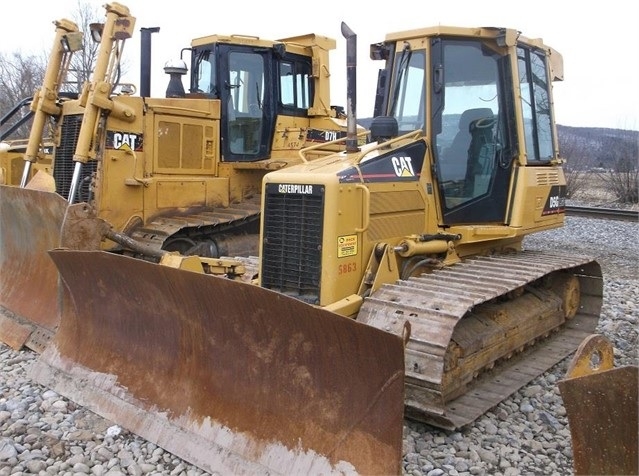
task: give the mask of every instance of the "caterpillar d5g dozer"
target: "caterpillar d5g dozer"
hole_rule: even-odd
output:
[[[193,40],[190,49],[191,73],[186,93],[180,79],[187,71],[185,60],[168,62],[164,70],[171,75],[166,98],[149,98],[150,76],[142,67],[140,96],[131,95],[132,86],[118,84],[123,46],[133,33],[135,20],[123,4],[106,4],[106,21],[91,35],[101,37],[95,68],[78,99],[61,101],[59,91],[72,54],[82,47],[82,34],[68,21],[57,22],[56,37],[44,84],[33,105],[34,121],[26,152],[21,187],[0,186],[0,340],[17,348],[25,345],[40,352],[57,326],[57,271],[46,251],[61,246],[137,253],[129,248],[141,247],[147,256],[165,249],[211,257],[222,255],[257,256],[261,182],[264,173],[301,161],[299,149],[314,144],[316,157],[345,148],[333,140],[346,135],[346,123],[339,108],[329,106],[329,51],[335,47],[335,40],[312,34],[272,41],[250,36],[209,36]],[[53,123],[55,144],[52,172],[37,181],[28,180],[39,160],[45,122]],[[150,37],[158,29],[142,29],[142,59],[150,64]],[[98,229],[83,226],[85,217],[98,217],[108,224]],[[63,229],[75,231],[76,241],[68,242]],[[111,239],[103,239],[107,230]]]
[[[221,440],[201,422],[225,418],[223,408],[198,406],[203,401],[230,398],[213,375],[227,371],[273,398],[308,398],[297,391],[298,349],[309,349],[335,380],[352,377],[352,364],[369,351],[375,364],[362,370],[367,377],[352,382],[350,400],[376,408],[394,372],[377,373],[388,349],[404,341],[404,416],[451,430],[469,423],[571,353],[597,326],[603,296],[600,265],[590,257],[524,249],[526,235],[564,225],[565,179],[558,150],[552,99],[552,80],[562,79],[562,57],[538,39],[528,39],[514,29],[437,27],[388,34],[385,41],[371,46],[371,58],[386,60],[379,75],[371,143],[358,144],[355,123],[356,35],[344,24],[348,59],[347,133],[344,151],[266,174],[263,181],[258,276],[252,283],[239,282],[238,275],[255,264],[248,260],[215,260],[166,254],[158,265],[103,251],[54,250],[52,254],[64,284],[63,314],[57,335],[32,368],[33,379],[209,470],[212,464],[182,447],[186,430],[216,443]],[[397,338],[372,349],[368,336],[378,338],[380,332]],[[334,323],[357,325],[345,341]],[[174,439],[157,437],[156,427],[173,427]],[[324,387],[314,379],[308,379],[308,393]],[[298,405],[291,406],[291,417],[307,415]],[[162,393],[174,388],[188,389],[170,398]],[[205,274],[227,274],[227,279]]]

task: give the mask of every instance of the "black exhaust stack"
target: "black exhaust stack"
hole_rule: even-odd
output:
[[[356,80],[357,36],[343,21],[341,24],[341,31],[347,42],[347,108],[346,106],[347,125],[346,152],[358,152],[357,126],[356,107]]]
[[[141,52],[140,65],[141,69],[140,74],[140,97],[150,97],[151,95],[150,88],[151,90],[151,34],[161,31],[159,27],[143,28],[141,30]]]

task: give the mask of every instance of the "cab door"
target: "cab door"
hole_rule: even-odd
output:
[[[516,152],[510,140],[513,123],[512,93],[510,67],[505,49],[486,41],[437,38],[433,40],[431,49],[433,56],[432,118],[435,170],[440,192],[443,222],[445,226],[474,223],[505,223],[513,160]]]
[[[274,94],[275,88],[273,52],[267,48],[252,48],[233,45],[220,45],[220,71],[219,75],[220,81],[219,92],[222,105],[222,117],[221,121],[223,158],[225,162],[238,161],[254,161],[269,158],[275,124]]]

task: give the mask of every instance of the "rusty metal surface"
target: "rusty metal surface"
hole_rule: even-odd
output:
[[[613,351],[611,343],[599,335],[592,335],[585,339],[573,358],[565,379],[558,383],[568,418],[571,434],[575,474],[581,475],[639,475],[638,431],[639,433],[638,408],[639,369],[635,366],[613,368]],[[592,361],[599,363],[592,367]]]
[[[401,335],[403,323],[397,316],[405,316],[410,322],[412,331],[406,352],[406,417],[449,430],[459,428],[473,421],[533,379],[572,353],[586,336],[593,332],[599,319],[603,289],[600,265],[587,257],[528,251],[515,254],[474,257],[449,267],[393,284],[384,285],[365,300],[356,320]],[[551,272],[572,269],[579,278],[582,297],[578,314],[559,332],[552,332],[563,320],[560,304],[543,289],[509,300],[497,299],[510,292],[525,287]],[[488,302],[494,318],[490,319],[480,314],[483,304]],[[499,356],[493,368],[488,363],[494,355]],[[459,356],[452,353],[461,349]],[[463,346],[469,343],[472,350]]]
[[[0,310],[5,322],[14,321],[7,326],[0,324],[0,339],[5,342],[13,340],[12,346],[20,348],[32,330],[39,327],[49,331],[54,330],[58,322],[57,306],[58,286],[58,275],[57,270],[46,251],[59,246],[60,231],[67,203],[64,199],[55,193],[5,186],[0,187]],[[16,324],[26,329],[21,334],[21,342],[15,341],[11,330]]]
[[[170,268],[105,252],[59,251],[50,252],[71,295],[66,295],[58,333],[30,371],[32,378],[209,472],[224,474],[327,474],[353,471],[364,474],[398,474],[401,470],[404,390],[404,345],[401,338],[247,283]]]
[[[566,373],[566,379],[588,376],[602,371],[614,369],[614,350],[610,341],[602,335],[598,334],[591,334],[582,341],[576,351],[570,363]]]

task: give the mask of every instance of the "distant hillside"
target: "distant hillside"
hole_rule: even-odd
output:
[[[557,125],[560,154],[568,160],[568,164],[572,164],[581,169],[597,168],[614,169],[620,160],[625,160],[636,165],[639,159],[639,131],[605,128],[576,127]]]
[[[619,129],[584,127],[577,127],[557,125],[558,137],[561,155],[570,162],[577,163],[584,168],[600,167],[612,169],[620,157],[633,158],[635,162],[639,161],[639,131],[635,131]],[[361,118],[356,122],[365,128],[369,128],[373,118]]]

